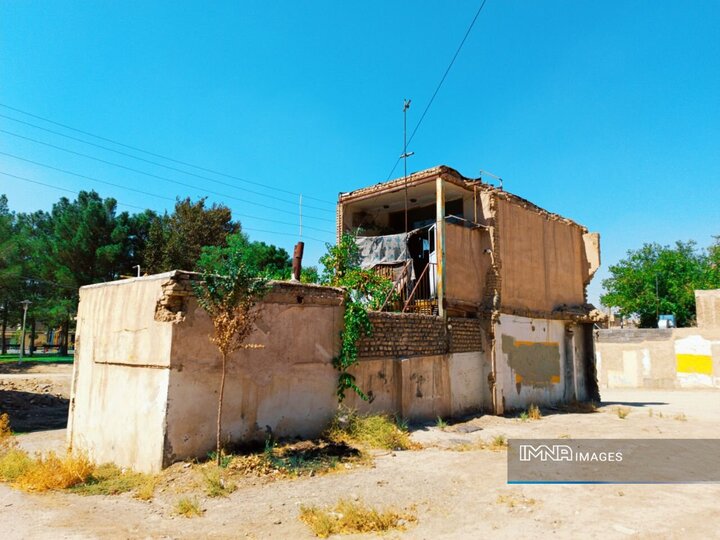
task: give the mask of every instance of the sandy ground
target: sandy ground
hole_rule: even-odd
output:
[[[64,493],[30,495],[0,484],[0,511],[5,518],[5,538],[313,538],[308,528],[297,519],[300,505],[333,504],[340,498],[358,499],[377,507],[413,508],[419,520],[406,531],[387,534],[387,538],[473,538],[490,535],[496,538],[540,537],[573,538],[720,538],[720,485],[506,485],[506,451],[477,450],[456,451],[464,445],[495,437],[650,438],[720,438],[720,391],[668,391],[603,391],[604,405],[594,414],[548,414],[538,421],[482,416],[441,430],[434,426],[414,430],[413,438],[424,445],[424,450],[379,453],[373,466],[322,476],[244,484],[228,498],[210,499],[199,493],[204,516],[190,519],[173,515],[173,505],[179,496],[170,489],[158,494],[152,502],[140,502],[126,495],[85,497]],[[45,430],[19,435],[22,446],[32,450],[63,446],[65,430]],[[52,372],[32,371],[26,384],[14,379],[14,385],[32,384],[36,374],[56,383],[51,392],[63,396],[69,382],[69,367]],[[630,414],[621,420],[616,411],[619,406],[630,408]],[[7,382],[7,375],[0,375],[0,381]]]

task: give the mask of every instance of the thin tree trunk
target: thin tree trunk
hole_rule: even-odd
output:
[[[62,326],[62,337],[60,351],[60,356],[68,356],[69,332],[69,319],[66,318]]]
[[[222,415],[226,374],[226,365],[227,355],[223,353],[222,356],[222,369],[220,389],[218,404],[216,439],[216,445],[217,463],[218,467],[221,466],[221,435]]]
[[[33,356],[36,349],[35,347],[36,331],[36,321],[34,317],[31,321],[30,343],[29,346],[29,356]]]
[[[7,354],[6,328],[7,330],[7,302],[5,302],[4,305],[2,320],[2,325],[1,348],[1,354]]]

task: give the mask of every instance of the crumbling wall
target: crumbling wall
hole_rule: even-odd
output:
[[[696,318],[698,328],[703,329],[720,329],[720,288],[713,290],[695,290],[696,308]]]
[[[598,377],[601,387],[612,388],[720,388],[720,329],[680,328],[682,329],[615,329],[598,331],[595,346]]]
[[[579,306],[585,303],[585,286],[590,266],[587,259],[583,235],[587,230],[572,222],[540,210],[532,205],[526,207],[514,200],[499,198],[497,202],[496,218],[500,241],[499,257],[502,262],[500,295],[503,308],[541,312],[550,312],[560,305]]]
[[[223,434],[230,440],[262,440],[269,434],[285,437],[316,437],[328,423],[338,405],[335,393],[338,372],[330,364],[339,349],[339,337],[343,321],[342,291],[323,287],[285,283],[276,283],[257,308],[260,313],[256,329],[246,342],[261,347],[237,351],[229,358],[224,403]],[[193,297],[187,300],[187,312],[183,321],[175,325],[173,333],[164,461],[168,464],[176,460],[201,455],[214,448],[215,422],[222,361],[216,347],[208,339],[213,331],[210,319]]]
[[[576,400],[583,401],[589,398],[589,389],[586,383],[587,375],[586,371],[587,353],[585,347],[584,332],[588,330],[586,326],[568,321],[545,319],[534,319],[503,314],[495,328],[497,381],[501,411],[505,412],[526,408],[532,403],[541,406]]]

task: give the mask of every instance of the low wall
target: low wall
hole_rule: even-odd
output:
[[[596,362],[600,387],[608,388],[720,388],[720,329],[681,328],[679,329],[626,329],[598,330],[596,336]]]

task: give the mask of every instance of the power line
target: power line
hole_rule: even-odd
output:
[[[59,122],[0,103],[0,106],[13,111],[47,122],[96,139],[105,141],[126,148],[182,165],[228,178],[263,187],[268,187],[264,184],[233,175],[172,158],[137,147],[130,145],[105,137],[81,130]],[[323,203],[334,205],[336,203],[306,195],[304,197]],[[291,194],[296,196],[300,195],[299,193],[275,187],[275,191]]]
[[[452,67],[466,41],[487,1],[488,0],[483,0],[457,49],[444,73],[431,98],[409,138],[407,144],[411,142],[423,121],[426,115]],[[398,164],[402,158],[398,158],[387,178],[389,180]]]
[[[278,201],[295,205],[297,201],[292,201],[275,196],[241,187],[206,176],[197,174],[151,160],[143,158],[102,145],[97,144],[31,123],[20,120],[0,113],[0,117],[37,129],[97,148],[170,170],[212,182],[217,184],[251,193]],[[65,148],[5,130],[0,130],[1,132],[36,143],[41,144],[108,164],[117,166],[126,167],[110,162],[82,153],[69,150]],[[304,205],[309,208],[325,212],[334,212],[334,210],[308,205]]]
[[[257,216],[236,214],[236,217],[246,219],[253,219],[283,225],[294,226],[297,224]],[[42,183],[29,179],[2,171],[0,171],[1,174],[21,180],[38,184]],[[83,177],[91,180],[107,184],[122,189],[131,189],[111,183],[88,177]],[[138,191],[143,194],[174,201],[174,199],[137,190],[132,191]],[[327,229],[322,229],[315,227],[306,226],[306,228],[324,233],[328,233]],[[45,165],[21,158],[16,158],[43,166]],[[7,155],[11,157],[17,157],[1,152],[0,154]]]
[[[35,139],[14,133],[0,128],[0,132],[36,143],[60,150],[72,154],[117,167],[135,173],[178,185],[195,190],[201,191],[221,197],[236,200],[242,202],[250,202],[245,199],[222,193],[205,189],[173,179],[157,175],[98,158]],[[251,204],[273,210],[278,212],[292,215],[296,215],[295,212],[279,209],[275,207],[261,203],[253,202]],[[310,219],[332,222],[330,218],[321,218],[313,216],[306,216]]]
[[[33,184],[39,185],[53,189],[77,195],[79,194],[79,192],[69,189],[49,184],[8,173],[0,170],[0,174]],[[116,204],[140,210],[147,210],[139,206],[122,203],[119,202]]]
[[[8,153],[0,151],[0,155],[5,155],[16,159],[51,169],[60,172],[93,181],[106,184],[120,189],[124,189],[155,197],[174,201],[175,199],[155,194],[116,184],[63,169]],[[180,185],[222,197],[235,200],[242,202],[247,202],[245,199],[229,196],[216,192],[208,190],[203,190],[191,185],[147,173],[142,173],[147,175],[167,182],[176,183]],[[275,208],[261,203],[253,202],[253,205],[270,209],[276,212],[287,214],[295,216],[295,212]],[[334,223],[332,219],[309,216],[309,219]]]

